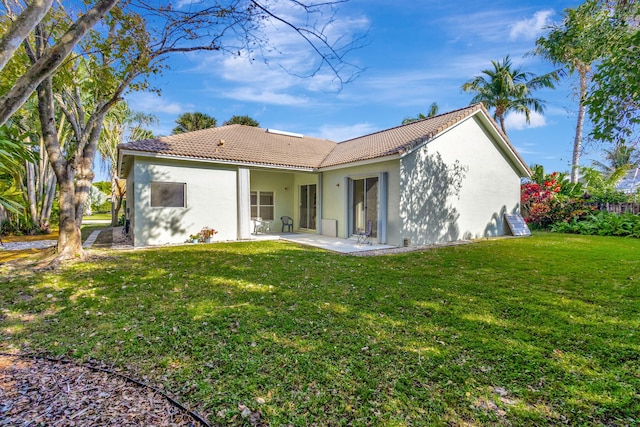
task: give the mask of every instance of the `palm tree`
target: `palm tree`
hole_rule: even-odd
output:
[[[592,18],[597,11],[597,5],[593,2],[588,2],[574,10],[570,9],[565,10],[565,16],[561,25],[554,26],[546,36],[539,38],[536,42],[536,47],[532,53],[545,59],[558,66],[562,66],[570,75],[576,73],[578,77],[578,113],[573,147],[571,181],[578,182],[579,165],[582,143],[582,138],[586,108],[585,102],[589,85],[589,77],[592,66],[601,56],[602,50],[595,41],[603,32],[601,21]]]
[[[512,111],[524,114],[529,124],[531,110],[542,114],[544,110],[544,101],[532,96],[532,92],[541,88],[554,88],[554,82],[558,80],[558,72],[552,72],[541,76],[537,76],[518,67],[514,67],[508,54],[502,61],[492,61],[493,69],[482,70],[482,75],[477,76],[461,86],[463,91],[474,94],[470,104],[481,102],[488,108],[494,110],[494,119],[499,122],[502,130],[506,135],[505,120],[506,114]]]
[[[430,107],[429,109],[429,113],[425,116],[423,113],[419,113],[417,117],[413,118],[411,117],[407,117],[403,119],[402,124],[405,124],[410,123],[416,121],[422,120],[427,118],[436,116],[438,114],[439,108],[437,102],[433,102]]]
[[[226,125],[237,124],[255,127],[259,127],[259,122],[247,115],[240,116],[236,115],[234,115],[227,121],[223,123]]]
[[[176,134],[211,128],[217,126],[217,120],[213,117],[201,112],[195,112],[193,113],[185,113],[180,115],[176,120],[177,126],[172,130],[172,134]]]
[[[20,183],[24,175],[25,161],[30,162],[36,160],[37,156],[28,148],[22,140],[23,137],[16,126],[11,126],[12,122],[9,120],[6,125],[0,126],[0,208],[16,214],[23,214],[25,210],[21,202],[21,198],[22,192],[20,188]]]
[[[592,162],[594,166],[607,176],[611,175],[622,168],[626,169],[626,170],[640,166],[640,153],[635,148],[622,143],[617,143],[613,149],[605,149],[604,151],[603,162],[597,161]]]
[[[109,175],[111,186],[111,194],[113,203],[112,208],[112,226],[117,226],[119,213],[125,194],[125,189],[122,184],[118,179],[117,166],[117,146],[127,138],[131,140],[145,139],[154,137],[152,132],[144,127],[159,123],[155,115],[132,111],[125,101],[121,101],[109,111],[104,121],[100,139],[97,149],[102,159],[104,169]]]

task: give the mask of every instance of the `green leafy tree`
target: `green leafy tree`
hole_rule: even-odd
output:
[[[28,58],[27,70],[0,99],[0,123],[14,112],[37,86],[39,118],[44,146],[58,183],[60,212],[59,240],[53,266],[66,259],[84,259],[80,230],[83,208],[94,178],[93,165],[105,117],[129,90],[150,90],[148,76],[162,72],[162,60],[171,53],[201,51],[249,52],[272,47],[262,30],[270,23],[277,22],[302,38],[319,57],[318,66],[310,75],[314,75],[323,67],[328,67],[341,85],[349,81],[361,70],[344,61],[345,55],[358,44],[359,38],[332,37],[324,20],[333,18],[336,2],[310,3],[290,0],[290,4],[307,16],[315,14],[324,18],[291,22],[292,15],[282,16],[273,7],[254,0],[241,8],[223,2],[191,3],[188,9],[138,2],[119,3],[115,0],[100,0],[76,22],[58,2],[34,28],[34,36],[24,40],[22,47]],[[72,130],[70,142],[63,147],[56,132],[57,111],[62,111]],[[67,61],[63,59],[74,45],[78,55]],[[90,30],[104,16],[100,30]]]
[[[177,125],[172,131],[172,134],[177,134],[206,129],[217,126],[217,120],[213,117],[201,112],[188,112],[180,115],[175,121]]]
[[[605,174],[610,175],[622,168],[630,169],[631,168],[640,166],[640,152],[635,147],[629,146],[623,143],[618,143],[611,149],[605,149],[604,151],[603,162],[597,161],[592,162],[594,167],[598,169]]]
[[[80,40],[117,4],[119,0],[100,0],[74,22],[67,26],[65,34],[60,37],[52,44],[40,52],[36,61],[32,62],[25,73],[12,85],[9,91],[0,96],[0,124],[4,124],[27,100],[38,86],[46,79],[50,77],[69,55]],[[16,52],[20,44],[26,39],[26,35],[36,28],[53,5],[51,1],[36,0],[20,15],[12,19],[11,23],[0,40],[0,70],[7,63]],[[9,18],[15,15],[10,8],[8,2],[4,2]]]
[[[578,182],[579,172],[579,161],[581,154],[586,107],[587,93],[590,81],[589,77],[594,63],[602,57],[602,50],[597,41],[604,31],[602,17],[598,18],[593,17],[603,13],[595,1],[588,1],[575,9],[565,9],[563,23],[553,26],[547,35],[538,39],[533,54],[544,58],[567,71],[568,75],[578,75],[578,112],[573,147],[571,177],[571,182]]]
[[[25,162],[37,161],[36,154],[28,148],[19,132],[18,128],[14,126],[1,125],[0,128],[0,207],[10,212],[17,214],[24,214],[25,210],[22,201],[22,193],[20,184],[23,178],[25,171]]]
[[[422,113],[419,113],[417,117],[413,118],[414,117],[405,117],[402,122],[402,124],[407,124],[416,121],[422,120],[427,118],[436,116],[438,114],[439,108],[437,102],[433,102],[430,107],[429,112],[426,116]]]
[[[593,126],[592,134],[595,139],[616,143],[637,143],[639,137],[638,126],[640,122],[640,68],[637,61],[640,56],[640,3],[636,1],[598,1],[592,0],[588,3],[596,3],[600,8],[601,12],[591,17],[606,29],[595,42],[598,47],[606,52],[602,60],[597,66],[592,79],[593,83],[586,101]]]
[[[493,109],[494,119],[499,122],[502,131],[506,134],[505,117],[510,112],[523,113],[528,123],[530,122],[530,114],[532,110],[538,113],[543,113],[545,106],[544,101],[532,95],[534,91],[543,88],[555,88],[554,83],[558,80],[559,76],[557,72],[553,72],[538,76],[519,67],[514,67],[508,55],[501,61],[492,61],[492,69],[482,70],[482,74],[463,84],[462,90],[474,95],[470,104],[481,102],[489,109]]]
[[[616,184],[622,179],[629,169],[629,165],[624,165],[614,170],[604,172],[594,168],[586,167],[581,167],[582,181],[584,182],[585,188],[590,197],[590,200],[594,202],[613,203],[628,202],[629,196],[615,189]]]
[[[230,119],[223,123],[226,125],[238,124],[242,125],[255,127],[259,127],[259,122],[252,118],[247,115],[237,116],[239,115],[235,115],[230,118]]]

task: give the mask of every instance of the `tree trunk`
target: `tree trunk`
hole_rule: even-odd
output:
[[[74,172],[72,166],[68,164],[66,173],[62,177],[58,176],[59,186],[59,197],[60,213],[59,236],[57,250],[57,255],[52,265],[55,266],[61,261],[71,259],[85,259],[86,255],[82,247],[81,234],[80,226],[76,221],[76,203],[75,205],[76,194],[74,186]]]
[[[50,218],[57,185],[56,178],[54,174],[49,170],[48,170],[43,202],[42,205],[42,209],[39,221],[43,230],[49,230],[50,224]]]
[[[578,67],[579,79],[579,107],[575,135],[574,139],[572,160],[571,179],[570,178],[571,183],[577,183],[579,178],[579,163],[582,147],[582,138],[584,123],[584,119],[586,110],[585,101],[587,91],[588,81],[587,75],[588,70],[583,67]]]
[[[500,125],[501,129],[506,136],[507,134],[505,124],[505,119],[503,115],[500,115],[499,118]]]
[[[48,76],[38,87],[38,107],[44,144],[52,167],[59,185],[59,203],[60,207],[59,236],[57,250],[57,255],[51,265],[56,266],[63,260],[75,258],[84,259],[85,255],[82,246],[80,226],[76,224],[75,185],[75,161],[68,162],[62,153],[57,133],[54,110],[53,99],[52,79]]]
[[[119,199],[116,195],[117,187],[117,178],[116,174],[112,173],[111,180],[111,202],[112,200],[111,209],[112,216],[111,227],[115,227],[119,225],[118,213],[120,209],[121,205],[121,201]]]
[[[52,5],[53,0],[32,0],[29,4],[26,10],[24,10],[10,26],[9,29],[0,40],[0,69],[1,71],[11,58],[22,42],[43,18]],[[7,16],[11,13],[7,10]]]
[[[94,160],[97,153],[97,147],[103,123],[105,113],[98,113],[89,120],[91,128],[89,129],[82,127],[83,123],[80,124],[80,135],[76,134],[76,139],[82,141],[86,141],[82,150],[79,154],[77,160],[77,171],[75,185],[75,197],[76,215],[75,220],[78,227],[81,227],[84,206],[89,195],[93,180],[95,176],[93,169]]]
[[[26,162],[25,168],[26,170],[26,176],[27,186],[26,190],[29,208],[30,217],[34,225],[39,225],[38,222],[37,204],[36,189],[35,168],[34,164],[30,162]]]
[[[51,75],[59,65],[63,62],[83,36],[116,4],[119,0],[100,0],[85,14],[75,22],[63,36],[58,43],[44,53],[11,88],[7,93],[0,97],[0,125],[4,124],[24,103],[38,86],[42,82]]]

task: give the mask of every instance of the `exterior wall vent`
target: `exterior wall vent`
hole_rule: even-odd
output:
[[[411,245],[411,239],[409,238],[403,238],[403,247],[410,247]]]

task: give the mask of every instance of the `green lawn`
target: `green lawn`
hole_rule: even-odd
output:
[[[0,349],[43,352],[104,361],[137,377],[161,384],[216,425],[248,425],[238,409],[239,403],[261,412],[263,421],[272,426],[377,425],[640,425],[640,239],[538,234],[530,238],[497,240],[428,251],[376,257],[343,256],[279,242],[196,245],[125,252],[106,252],[91,261],[37,274],[0,267]]]
[[[83,216],[83,220],[106,220],[111,221],[112,218],[111,213],[93,213],[95,214]]]

